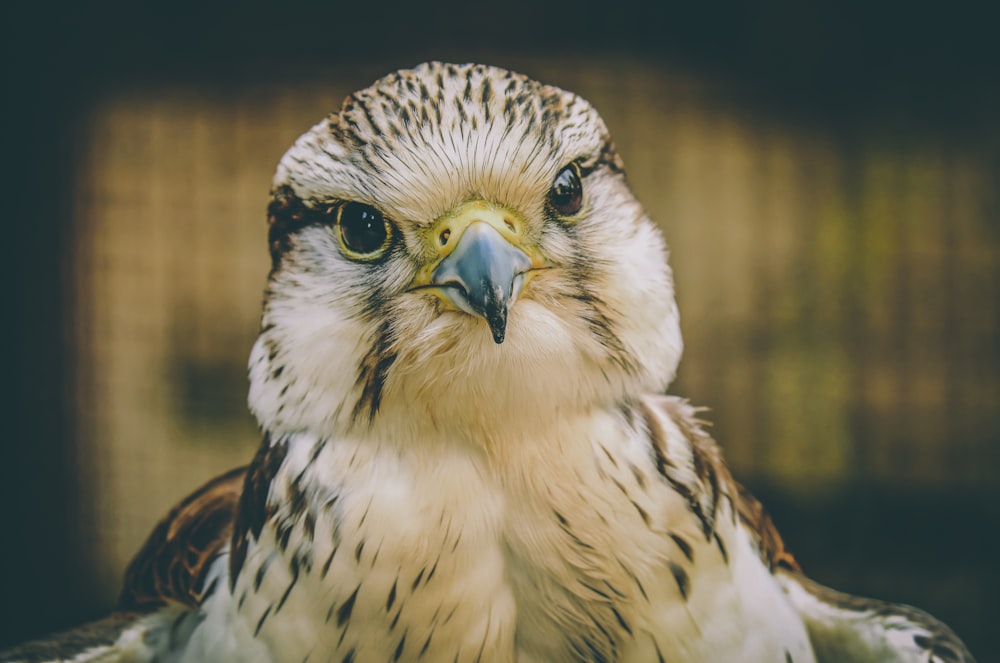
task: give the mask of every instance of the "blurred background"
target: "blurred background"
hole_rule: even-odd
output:
[[[265,208],[274,165],[295,137],[381,74],[431,58],[503,65],[579,93],[598,107],[615,136],[633,186],[670,243],[687,349],[673,391],[705,407],[734,472],[764,500],[803,566],[818,580],[850,592],[918,605],[951,624],[981,661],[1000,660],[994,625],[1000,615],[1000,375],[1000,54],[992,11],[975,4],[768,1],[652,4],[635,0],[546,4],[517,0],[477,8],[452,0],[438,6],[306,1],[256,3],[118,2],[7,7],[5,13],[4,187],[9,348],[0,526],[0,646],[102,615],[113,606],[124,567],[161,514],[210,476],[250,460],[260,437],[245,407],[245,361],[255,336],[267,267]]]

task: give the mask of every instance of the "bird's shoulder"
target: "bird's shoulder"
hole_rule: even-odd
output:
[[[763,562],[771,570],[784,569],[798,571],[799,566],[794,557],[786,548],[780,532],[764,506],[745,486],[735,479],[726,464],[720,447],[707,431],[705,421],[698,416],[703,410],[692,405],[685,399],[672,396],[656,396],[642,399],[643,412],[659,472],[676,491],[688,500],[690,510],[697,516],[706,538],[714,535],[719,515],[725,500],[731,503],[730,514],[748,534]]]
[[[171,603],[178,603],[190,607],[196,607],[213,588],[205,585],[212,562],[229,549],[238,516],[247,478],[248,467],[239,467],[210,480],[175,505],[155,527],[139,551],[128,565],[119,602],[120,609],[143,611]]]
[[[819,662],[844,661],[892,663],[975,663],[972,655],[950,628],[926,612],[909,606],[855,596],[832,590],[808,578],[787,548],[777,527],[761,502],[732,476],[724,461],[720,448],[707,432],[696,408],[683,399],[667,396],[658,396],[643,400],[644,414],[658,469],[675,490],[689,501],[689,508],[700,520],[706,537],[716,536],[721,514],[734,518],[753,543],[758,554],[804,622]],[[733,504],[731,510],[722,507],[727,500]]]
[[[910,663],[929,661],[936,663],[974,663],[974,659],[963,643],[947,625],[925,612],[910,606],[850,595],[829,589],[805,576],[796,560],[786,547],[779,530],[763,505],[750,491],[733,477],[726,465],[720,448],[706,431],[697,409],[681,398],[661,396],[644,400],[644,414],[660,472],[676,491],[687,498],[691,510],[700,520],[706,536],[714,536],[720,514],[731,515],[748,535],[757,552],[805,623],[819,661],[838,661]],[[721,507],[727,499],[733,504],[731,512]]]
[[[239,515],[249,468],[239,467],[210,480],[178,503],[155,527],[140,550],[128,565],[117,611],[103,619],[25,643],[0,653],[0,660],[25,663],[113,661],[143,661],[160,660],[184,641],[198,622],[197,608],[214,587],[205,585],[213,562],[229,550]]]

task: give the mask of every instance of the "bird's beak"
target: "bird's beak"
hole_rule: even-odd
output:
[[[442,217],[433,225],[428,242],[434,245],[437,256],[419,272],[413,283],[414,288],[428,291],[438,296],[447,306],[482,318],[487,322],[495,342],[499,344],[504,341],[509,310],[524,286],[529,272],[546,266],[545,261],[537,251],[524,246],[523,237],[524,222],[510,210],[477,200],[465,203]]]

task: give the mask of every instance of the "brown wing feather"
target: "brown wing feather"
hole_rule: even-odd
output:
[[[699,409],[692,406],[685,400],[674,397],[660,397],[651,401],[678,427],[690,444],[692,467],[696,481],[692,483],[680,482],[670,470],[671,460],[661,456],[666,453],[662,441],[667,433],[656,430],[655,420],[651,420],[654,441],[659,439],[657,446],[658,462],[661,472],[674,487],[687,496],[692,506],[692,510],[701,520],[708,536],[714,528],[715,515],[721,499],[730,498],[741,521],[756,543],[762,559],[772,571],[781,568],[798,571],[799,566],[792,554],[785,549],[783,541],[774,523],[760,502],[741,484],[732,477],[717,443],[704,429],[705,422],[698,418]]]
[[[195,607],[211,589],[204,587],[206,574],[211,564],[230,543],[247,469],[243,467],[235,469],[208,482],[175,506],[155,528],[141,549],[128,566],[123,589],[119,599],[119,608],[125,610],[146,610],[172,601]]]
[[[737,507],[741,520],[756,542],[762,558],[769,568],[774,571],[779,568],[795,571],[801,571],[800,567],[794,556],[786,549],[782,538],[775,524],[761,503],[745,487],[734,480],[738,492]]]

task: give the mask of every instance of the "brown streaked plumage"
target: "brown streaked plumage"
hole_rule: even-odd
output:
[[[801,572],[801,568],[793,555],[785,548],[783,540],[775,524],[761,503],[741,484],[737,483],[737,510],[741,520],[753,536],[763,560],[772,571],[782,569]]]
[[[148,610],[173,601],[189,606],[197,606],[206,592],[210,593],[212,588],[204,586],[208,568],[230,544],[248,469],[242,466],[209,481],[178,504],[161,520],[127,568],[124,584],[119,600],[120,610]]]
[[[824,663],[971,663],[972,657],[941,623],[913,609],[831,595],[804,580],[763,506],[734,480],[692,406],[667,395],[683,348],[665,242],[628,187],[608,130],[594,109],[578,96],[496,67],[430,63],[389,75],[354,95],[297,141],[277,166],[268,213],[271,266],[258,339],[249,359],[249,406],[266,434],[252,465],[212,481],[176,507],[156,529],[128,571],[122,606],[132,611],[112,628],[83,629],[65,657],[75,661],[240,662],[252,663],[451,661],[458,663],[698,663],[709,661]]]
[[[251,536],[259,538],[264,522],[269,518],[272,512],[267,502],[271,484],[283,461],[288,447],[280,440],[272,444],[269,436],[265,435],[265,439],[250,465],[245,471],[237,507],[234,511],[235,522],[230,525],[231,547],[229,561],[230,587],[241,571],[245,560],[248,541]]]
[[[160,521],[129,565],[119,603],[120,610],[142,610],[176,601],[193,606],[199,603],[206,589],[203,585],[208,566],[232,542],[236,550],[251,531],[258,534],[266,515],[265,499],[280,459],[273,446],[264,445],[252,465],[232,470],[209,481],[179,503]],[[733,479],[715,442],[689,414],[695,409],[676,399],[662,399],[661,403],[670,409],[692,440],[699,480],[708,485],[722,485],[721,491],[709,493],[732,498],[741,521],[757,543],[761,558],[769,568],[801,572],[800,566],[785,546],[777,527],[761,503],[741,484]],[[826,597],[835,598],[839,604],[859,610],[869,607],[872,602],[824,588],[809,581],[809,587]],[[244,553],[233,553],[230,559],[233,577],[239,573]],[[690,546],[672,533],[674,539],[690,560]],[[695,493],[689,486],[684,492]]]

